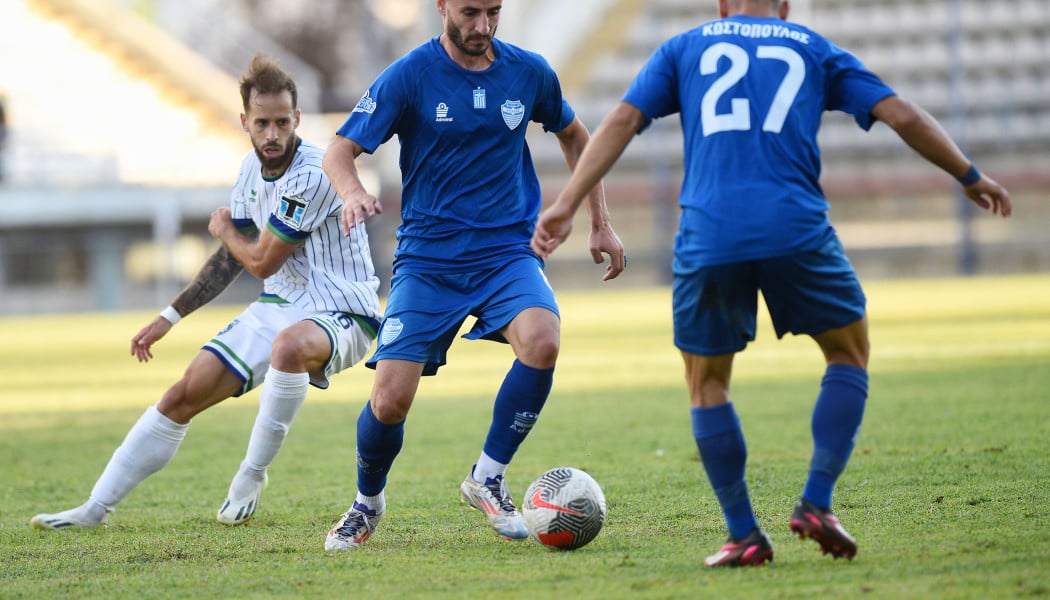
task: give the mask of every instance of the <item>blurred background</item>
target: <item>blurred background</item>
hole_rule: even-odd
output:
[[[0,0],[0,315],[162,308],[185,285],[216,246],[206,229],[210,212],[228,203],[229,191],[250,141],[240,128],[237,81],[253,54],[260,50],[277,58],[299,83],[303,137],[324,147],[373,78],[400,54],[440,33],[440,23],[432,0]],[[922,104],[944,124],[977,164],[1013,192],[1016,216],[1005,220],[976,212],[951,178],[922,160],[881,123],[865,134],[845,115],[827,113],[821,135],[824,162],[823,185],[832,203],[831,216],[862,279],[1050,272],[1050,22],[1048,0],[794,0],[790,20],[810,26],[854,53],[905,97]],[[716,0],[505,0],[498,37],[543,54],[559,73],[568,98],[590,129],[614,106],[651,52],[665,39],[717,17]],[[611,286],[666,286],[677,216],[676,196],[681,176],[681,140],[677,119],[663,119],[632,144],[605,183],[615,227],[627,246],[632,266]],[[384,202],[385,214],[369,222],[375,262],[386,290],[399,206],[397,145],[391,142],[363,162],[370,186]],[[581,213],[574,238],[549,261],[548,274],[557,290],[601,285],[601,269],[592,264],[586,249],[587,217]],[[555,138],[533,126],[528,139],[549,202],[569,175]],[[244,274],[218,301],[244,303],[257,295],[260,283]]]

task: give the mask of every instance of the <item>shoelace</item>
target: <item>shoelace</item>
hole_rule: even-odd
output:
[[[367,515],[359,510],[352,513],[348,513],[343,525],[336,529],[336,534],[340,537],[354,538],[361,529],[367,530]]]
[[[504,480],[502,476],[495,478],[487,478],[485,485],[493,495],[500,507],[501,511],[508,513],[512,513],[516,511],[516,507],[514,506],[509,494],[504,492]]]

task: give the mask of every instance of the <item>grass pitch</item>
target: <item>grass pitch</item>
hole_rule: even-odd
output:
[[[128,354],[130,338],[152,314],[47,316],[0,321],[0,598],[214,598],[324,597],[697,598],[986,598],[1050,596],[1050,441],[1050,276],[868,282],[872,343],[871,396],[857,448],[836,492],[834,508],[860,545],[852,563],[821,556],[815,543],[796,540],[786,528],[790,510],[804,483],[810,450],[809,417],[824,366],[815,345],[808,337],[776,340],[767,321],[760,323],[759,339],[737,359],[732,393],[749,443],[749,482],[756,510],[776,547],[775,563],[761,569],[705,570],[701,561],[725,540],[723,520],[698,460],[690,426],[680,358],[671,343],[670,292],[665,289],[562,294],[563,348],[551,400],[507,476],[516,499],[539,472],[563,463],[588,470],[604,488],[609,511],[605,528],[593,543],[575,552],[552,552],[535,543],[500,543],[480,515],[459,503],[457,486],[480,451],[491,412],[491,398],[512,358],[508,348],[485,342],[457,341],[439,377],[425,379],[407,424],[405,447],[389,478],[387,516],[365,548],[340,554],[323,551],[324,534],[352,499],[355,488],[354,422],[371,386],[371,371],[358,367],[337,376],[328,391],[312,391],[270,473],[271,482],[253,523],[225,529],[213,517],[242,456],[255,413],[258,391],[200,414],[173,462],[133,491],[102,529],[45,533],[27,527],[31,515],[79,505],[132,423],[179,375],[199,346],[235,314],[232,308],[208,308],[180,323],[157,347],[153,363],[140,365]]]

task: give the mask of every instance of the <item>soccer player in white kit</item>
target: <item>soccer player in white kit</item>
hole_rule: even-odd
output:
[[[229,207],[216,210],[211,216],[209,232],[223,243],[166,309],[132,338],[131,352],[141,363],[152,359],[152,348],[180,319],[214,299],[244,270],[264,281],[263,294],[197,352],[181,379],[138,419],[112,457],[83,505],[55,514],[38,514],[31,519],[32,527],[51,530],[100,526],[132,489],[171,460],[184,437],[192,417],[227,398],[241,395],[261,384],[260,406],[245,456],[218,511],[216,520],[227,525],[240,525],[253,517],[267,480],[267,473],[310,386],[327,389],[330,376],[361,361],[372,346],[381,316],[376,278],[365,228],[354,228],[349,237],[342,237],[339,220],[343,204],[321,168],[323,149],[302,141],[295,132],[300,120],[295,82],[273,60],[257,54],[239,83],[244,111],[240,119],[255,149],[244,157]]]

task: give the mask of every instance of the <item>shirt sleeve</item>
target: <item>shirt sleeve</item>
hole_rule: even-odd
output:
[[[645,122],[638,132],[640,133],[650,126],[652,120],[680,112],[681,108],[676,92],[679,88],[673,44],[677,40],[673,39],[659,46],[640,71],[624,95],[623,100],[639,109],[645,117]]]
[[[825,64],[828,69],[826,97],[827,95],[827,110],[838,110],[851,115],[862,129],[869,130],[876,120],[871,113],[874,106],[884,98],[895,95],[895,91],[887,85],[876,75],[865,67],[861,61],[852,54],[833,45]]]
[[[370,86],[337,132],[340,135],[354,141],[370,154],[387,141],[396,133],[400,120],[410,109],[405,100],[413,94],[402,76],[402,62],[398,61],[387,68]]]
[[[301,243],[330,216],[335,209],[335,201],[337,197],[330,183],[316,166],[300,169],[289,177],[279,191],[280,197],[275,210],[269,217],[267,226],[274,234],[290,243]]]
[[[540,81],[537,91],[537,108],[532,117],[533,121],[541,124],[545,132],[558,132],[569,126],[575,118],[575,111],[563,96],[563,91],[556,73],[546,60],[540,56],[536,55],[539,65]]]
[[[231,191],[230,200],[231,217],[234,225],[238,230],[246,233],[255,232],[257,228],[249,209],[249,201],[248,196],[251,192],[251,187],[248,181],[247,173],[249,172],[247,165],[247,159],[242,164],[237,180]]]

